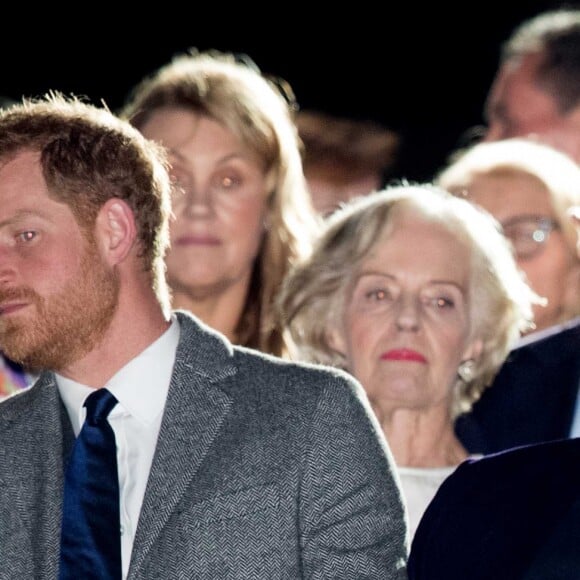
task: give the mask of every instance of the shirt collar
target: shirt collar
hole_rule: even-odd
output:
[[[112,412],[112,415],[125,412],[145,423],[150,423],[163,411],[171,379],[180,333],[179,323],[173,314],[170,327],[154,342],[118,371],[105,385],[115,396],[119,403]],[[93,390],[92,388],[57,374],[56,379],[60,394],[72,423],[75,434],[79,433],[84,417],[83,402]]]

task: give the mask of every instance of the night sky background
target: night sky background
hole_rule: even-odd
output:
[[[333,5],[270,3],[268,9],[245,6],[230,7],[222,3],[138,6],[130,19],[119,17],[114,7],[87,4],[75,11],[60,15],[52,5],[38,10],[29,6],[23,9],[36,13],[35,20],[41,31],[32,33],[28,17],[3,17],[6,37],[0,40],[2,55],[1,93],[6,97],[37,96],[51,89],[80,95],[94,102],[104,101],[113,111],[120,107],[132,86],[175,54],[193,47],[247,53],[264,72],[283,77],[291,84],[301,109],[321,109],[337,115],[374,120],[398,132],[402,142],[395,176],[417,181],[430,179],[470,127],[482,123],[483,104],[498,62],[500,44],[521,21],[546,9],[579,5],[573,2],[526,0],[485,1],[457,0],[453,2],[374,3],[371,8],[358,1],[341,8]]]

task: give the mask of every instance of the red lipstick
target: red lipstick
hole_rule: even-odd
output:
[[[422,355],[414,350],[404,348],[402,349],[394,349],[386,352],[381,355],[381,360],[385,360],[406,361],[413,362],[426,363],[427,359]]]

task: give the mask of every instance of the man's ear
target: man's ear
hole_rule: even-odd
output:
[[[137,232],[133,211],[125,201],[118,198],[111,198],[102,206],[97,217],[96,224],[96,234],[99,245],[103,254],[111,265],[115,265],[123,261],[127,256],[134,245],[136,240]]]

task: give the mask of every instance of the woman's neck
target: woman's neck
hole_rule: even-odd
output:
[[[441,467],[458,465],[462,461],[468,457],[468,453],[455,434],[453,423],[447,411],[434,410],[422,411],[406,409],[399,409],[379,418],[383,431],[388,442],[396,464],[400,466],[417,467]]]
[[[231,342],[236,343],[236,329],[241,318],[246,300],[246,294],[239,291],[229,289],[220,293],[210,294],[201,297],[180,291],[174,291],[172,297],[172,308],[177,309],[183,309],[191,312],[209,326],[225,335]]]

